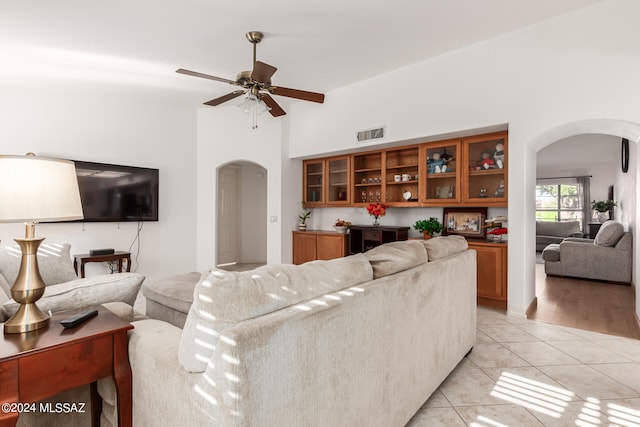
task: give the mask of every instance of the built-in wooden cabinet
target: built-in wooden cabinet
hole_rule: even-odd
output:
[[[507,148],[506,133],[502,133],[464,139],[463,147],[463,157],[466,162],[466,169],[462,176],[463,204],[468,205],[488,206],[499,205],[506,206],[507,200],[507,161],[506,152]]]
[[[309,261],[318,260],[328,260],[343,257],[349,255],[349,234],[339,233],[331,231],[293,231],[293,264],[302,264]]]
[[[351,203],[351,179],[350,156],[341,156],[332,158],[308,160],[303,162],[303,186],[304,190],[303,199],[308,207],[331,206],[349,206]]]
[[[475,249],[477,256],[477,303],[483,305],[507,310],[507,244],[468,240],[469,249]]]
[[[424,184],[421,200],[424,204],[428,204],[434,206],[447,206],[459,204],[461,201],[461,179],[460,166],[462,161],[461,156],[462,153],[460,140],[447,141],[425,144],[422,148],[423,175],[422,180]]]
[[[353,155],[352,159],[353,183],[353,189],[352,194],[353,201],[352,206],[364,206],[370,203],[378,203],[384,201],[382,192],[383,186],[383,152],[373,152]]]
[[[420,173],[419,150],[418,146],[410,146],[385,151],[384,174],[384,202],[390,206],[399,206],[410,207],[419,205]]]
[[[336,206],[348,206],[361,207],[373,203],[383,203],[393,207],[444,206],[473,206],[502,207],[507,206],[508,148],[508,135],[505,131],[475,136],[385,149],[329,158],[306,160],[303,164],[303,198],[309,207]]]

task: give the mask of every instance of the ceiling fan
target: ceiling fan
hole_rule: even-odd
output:
[[[271,78],[278,68],[256,60],[256,45],[263,39],[264,33],[257,31],[252,31],[245,34],[248,41],[253,44],[253,70],[239,72],[235,80],[226,79],[198,72],[182,69],[175,70],[178,73],[228,83],[235,86],[239,86],[243,88],[206,102],[205,105],[216,106],[247,93],[247,100],[257,103],[263,101],[273,118],[287,114],[270,95],[276,95],[299,99],[312,102],[323,103],[324,99],[324,94],[271,85]]]

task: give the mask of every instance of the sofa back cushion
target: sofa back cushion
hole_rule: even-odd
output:
[[[580,221],[536,221],[536,235],[563,237],[569,237],[573,235],[580,234]]]
[[[412,240],[400,241],[387,243],[374,248],[368,251],[364,254],[372,266],[374,278],[382,277],[413,268],[428,261],[427,252],[424,246],[420,241]]]
[[[599,230],[594,239],[594,243],[600,246],[607,247],[611,247],[615,246],[624,234],[624,228],[622,224],[616,221],[610,220],[602,224]]]
[[[372,280],[373,274],[371,265],[362,253],[351,256],[327,261],[314,261],[299,265],[280,265],[264,266],[247,272],[231,272],[215,269],[204,273],[194,290],[194,300],[188,314],[182,333],[179,353],[179,360],[184,369],[190,372],[203,372],[206,368],[221,331],[228,328],[241,321],[253,318],[309,300],[325,294],[351,287]]]
[[[448,236],[439,236],[427,240],[423,240],[422,243],[426,249],[428,256],[430,262],[466,251],[468,248],[468,244],[466,240],[463,236],[453,235]]]
[[[39,269],[45,285],[49,286],[74,280],[78,278],[72,265],[70,251],[70,244],[42,243],[39,248],[37,256]],[[11,286],[14,283],[18,274],[21,261],[21,251],[19,247],[15,245],[0,247],[0,273]]]

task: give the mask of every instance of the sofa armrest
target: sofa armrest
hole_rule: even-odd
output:
[[[594,243],[594,239],[584,238],[572,237],[568,237],[564,239],[563,238],[563,242],[568,242],[583,243],[592,244]]]
[[[45,312],[50,311],[55,312],[112,302],[123,302],[133,307],[141,285],[146,277],[135,273],[117,273],[115,274],[108,274],[79,279],[46,287],[44,295],[37,303],[38,307]],[[13,315],[18,307],[18,303],[10,299],[2,305],[7,315]]]

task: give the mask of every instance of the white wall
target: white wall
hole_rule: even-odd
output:
[[[268,115],[259,117],[259,129],[253,130],[248,116],[241,113],[232,105],[213,108],[200,108],[197,113],[197,183],[197,269],[201,271],[216,266],[216,184],[217,168],[226,164],[247,161],[258,164],[266,169],[268,178],[267,187],[267,215],[261,219],[259,225],[267,229],[267,263],[279,263],[282,259],[282,149],[282,126],[286,119],[275,119]],[[277,217],[276,223],[268,221],[271,216]]]
[[[612,119],[634,123],[639,121],[640,105],[632,94],[640,92],[640,57],[637,46],[640,30],[635,18],[640,15],[640,2],[629,0],[610,0],[546,22],[328,93],[324,105],[291,104],[291,156],[316,156],[355,148],[355,131],[381,125],[387,125],[388,141],[401,141],[508,123],[510,151],[509,188],[509,294],[508,309],[511,314],[522,316],[534,298],[534,228],[536,152],[548,144],[571,135],[571,129],[563,126],[585,120]],[[635,141],[638,135],[627,131],[634,126],[611,126],[613,132],[602,131],[610,123],[604,120],[602,128],[592,132],[628,136]],[[575,126],[573,134],[589,133],[584,126]],[[555,129],[562,129],[554,140]]]
[[[23,154],[28,151],[47,156],[155,168],[160,169],[159,222],[145,222],[141,234],[140,251],[134,244],[134,265],[139,273],[149,277],[193,270],[195,263],[195,161],[196,117],[193,108],[156,94],[152,88],[133,91],[130,87],[81,81],[72,82],[41,78],[13,79],[9,76],[0,76],[0,154]],[[37,234],[46,238],[48,242],[69,242],[72,246],[72,253],[85,253],[94,248],[113,248],[117,250],[128,250],[136,236],[136,223],[71,223],[67,224],[39,224],[36,229]],[[0,237],[3,245],[24,234],[24,226],[20,224],[0,224]],[[106,271],[98,264],[87,264],[87,273]]]

